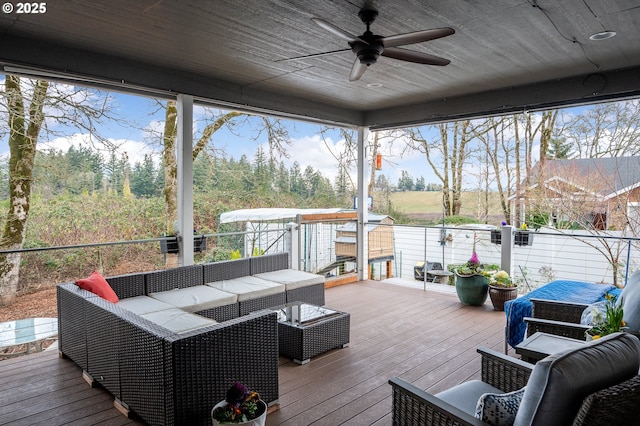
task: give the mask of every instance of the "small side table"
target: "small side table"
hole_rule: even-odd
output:
[[[298,364],[306,364],[313,357],[336,348],[343,348],[348,346],[350,338],[350,314],[301,302],[294,302],[278,308],[271,308],[278,313],[278,321],[279,347],[280,355],[291,358]]]
[[[433,276],[432,283],[440,282],[443,283],[449,276],[453,275],[453,273],[449,271],[445,270],[439,270],[433,269],[435,270],[430,270],[426,271],[425,276],[429,275]],[[426,279],[424,282],[424,290],[426,290]]]
[[[516,346],[515,350],[517,354],[521,355],[522,359],[527,362],[535,363],[551,354],[563,351],[569,349],[573,349],[583,345],[587,342],[566,337],[540,332],[536,332]]]

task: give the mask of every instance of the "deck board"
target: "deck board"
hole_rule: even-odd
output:
[[[437,392],[469,379],[479,377],[479,357],[475,348],[482,346],[502,351],[504,339],[504,313],[493,311],[490,302],[481,307],[462,306],[455,295],[382,282],[366,281],[326,289],[326,307],[351,313],[350,345],[346,348],[334,350],[314,358],[303,366],[281,357],[279,363],[280,409],[268,415],[266,425],[391,425],[391,388],[387,382],[390,377],[399,376],[431,392]],[[100,387],[92,388],[81,378],[81,369],[68,359],[59,359],[55,350],[0,361],[0,424],[17,425],[47,424],[52,425],[121,425],[144,424],[138,420],[127,418],[114,408],[112,396]]]

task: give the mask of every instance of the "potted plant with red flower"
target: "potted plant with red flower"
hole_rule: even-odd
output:
[[[259,394],[254,391],[249,391],[245,385],[239,382],[235,382],[227,392],[225,400],[218,403],[214,407],[211,414],[214,426],[226,424],[235,424],[257,426],[264,426],[266,420],[267,406],[265,402],[261,400]]]

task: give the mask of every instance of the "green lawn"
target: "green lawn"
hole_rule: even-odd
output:
[[[396,192],[391,194],[391,200],[395,208],[409,215],[416,214],[427,214],[442,213],[442,192],[409,191],[407,192]],[[462,195],[462,202],[461,215],[476,217],[479,210],[484,212],[484,199],[479,199],[485,195],[474,192],[464,192]],[[494,215],[501,215],[498,195],[494,193],[489,194],[490,205],[489,214]]]

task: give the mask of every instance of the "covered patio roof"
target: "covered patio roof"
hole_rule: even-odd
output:
[[[180,235],[190,235],[193,228],[191,147],[193,104],[199,104],[358,129],[358,199],[366,199],[365,143],[368,131],[589,103],[640,96],[640,3],[636,0],[496,0],[480,2],[341,0],[306,1],[288,0],[258,0],[250,3],[222,0],[204,2],[153,0],[77,0],[61,2],[5,3],[0,19],[0,65],[4,72],[178,100],[178,195]],[[446,66],[425,65],[380,56],[357,81],[349,81],[356,59],[346,39],[373,46],[363,39],[398,35],[436,28],[452,28],[453,34],[418,43],[400,45],[404,56],[434,55],[452,61]],[[374,8],[378,13],[369,36],[358,12]],[[366,269],[365,238],[358,238],[359,279]],[[191,239],[185,239],[180,255],[181,264],[192,264]],[[363,236],[367,218],[363,205],[358,208],[358,235]]]
[[[248,4],[229,0],[203,2],[150,0],[76,0],[72,1],[40,3],[43,7],[25,9],[26,3],[8,3],[13,10],[0,14],[0,64],[5,72],[82,82],[91,85],[170,98],[182,93],[194,97],[195,102],[236,109],[351,127],[388,128],[523,111],[638,96],[640,91],[640,4],[637,0],[495,0],[490,2],[344,1],[257,0]],[[456,31],[452,36],[406,46],[410,50],[451,59],[449,66],[428,66],[381,57],[355,82],[348,79],[355,58],[346,41],[311,20],[318,17],[353,35],[364,34],[365,26],[357,14],[366,3],[380,12],[371,29],[374,34],[386,36],[448,26]],[[336,50],[342,52],[299,59],[291,59]]]

